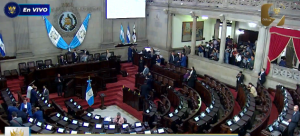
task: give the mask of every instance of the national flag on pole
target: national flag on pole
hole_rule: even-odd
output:
[[[120,34],[120,39],[122,44],[126,43],[125,42],[124,32],[122,24],[121,23]]]
[[[129,45],[131,37],[129,25],[128,23],[127,32],[127,42]]]
[[[0,51],[2,56],[5,56],[5,46],[3,40],[1,32],[0,35]]]
[[[66,50],[68,47],[68,45],[57,31],[48,20],[46,17],[43,17],[43,18],[45,22],[46,28],[48,35],[48,36],[53,44],[54,44],[55,47],[60,48]]]
[[[133,43],[136,43],[136,36],[135,25],[134,23],[133,29],[132,40],[133,38]]]
[[[86,81],[88,82],[88,85],[86,91],[86,100],[89,105],[90,106],[94,104],[94,96],[93,91],[91,85],[91,80]]]

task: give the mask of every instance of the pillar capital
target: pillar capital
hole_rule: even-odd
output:
[[[223,14],[221,14],[220,17],[220,21],[224,22],[225,21],[226,21],[225,15]]]
[[[198,15],[197,17],[194,11],[190,11],[190,14],[192,18],[196,18],[197,20],[198,17]]]

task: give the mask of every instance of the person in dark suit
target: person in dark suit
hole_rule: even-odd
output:
[[[17,113],[16,112],[12,112],[12,120],[10,120],[10,126],[22,126],[23,124],[22,118],[21,117],[17,117]]]
[[[132,62],[133,49],[132,48],[134,47],[130,46],[128,49],[128,62]]]
[[[175,66],[179,67],[181,64],[181,54],[179,53],[176,55],[174,56],[176,56],[174,62]]]
[[[23,102],[20,107],[20,111],[23,111],[23,109],[26,109],[28,115],[29,113],[29,116],[32,116],[32,108],[31,103],[27,102],[26,98],[25,100],[24,98]]]
[[[18,104],[14,103],[13,102],[13,106],[9,106],[7,112],[8,110],[8,116],[7,114],[8,118],[8,121],[12,120],[12,112],[18,112],[19,110],[16,105]]]
[[[152,86],[153,78],[150,72],[149,72],[145,78],[146,80],[146,82],[150,89],[152,89]]]
[[[262,86],[266,81],[266,77],[265,68],[262,68],[260,73],[258,75],[258,81]]]
[[[182,67],[187,67],[187,59],[185,55],[186,54],[182,54],[181,61],[180,62]]]
[[[36,107],[34,111],[33,117],[36,118],[37,121],[44,122],[43,113],[39,108],[40,107]]]
[[[72,54],[73,63],[76,62],[77,62],[78,56],[78,55],[76,51],[76,50],[75,48]]]
[[[80,50],[87,55],[89,55],[89,50],[88,52],[86,48],[85,50]]]
[[[30,99],[31,107],[35,107],[36,104],[38,100],[36,91],[37,89],[37,88],[35,85],[31,91],[31,94]]]
[[[195,82],[197,78],[197,75],[195,70],[194,67],[191,67],[190,77],[189,75],[188,80],[188,86],[191,86],[189,87],[194,88]]]
[[[59,73],[55,79],[55,81],[57,85],[57,90],[58,96],[62,96],[63,86],[63,79],[60,75]]]
[[[294,108],[294,112],[291,119],[288,120],[289,124],[288,129],[288,135],[290,136],[294,136],[294,131],[295,129],[298,125],[299,120],[300,116],[299,109],[298,105],[295,105]]]
[[[144,68],[144,62],[143,57],[140,57],[139,63],[138,66],[138,73],[139,73],[143,72]]]
[[[150,90],[150,88],[147,84],[147,82],[145,82],[141,87],[141,96],[144,96],[142,97],[147,98],[149,94]]]
[[[169,63],[174,64],[175,60],[175,56],[176,57],[174,53],[175,52],[172,52],[169,58]]]
[[[67,63],[67,62],[64,58],[64,56],[61,56],[59,60],[59,64],[62,65],[68,64]]]
[[[236,93],[238,90],[239,85],[243,84],[244,76],[241,70],[236,77],[237,78],[236,83]]]
[[[18,111],[17,113],[17,117],[23,118],[22,119],[23,123],[27,123],[28,122],[28,118],[27,109],[24,108],[22,111]]]
[[[43,89],[43,95],[46,101],[47,99],[49,102],[49,91],[44,84]]]

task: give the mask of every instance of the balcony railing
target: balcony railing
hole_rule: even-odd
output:
[[[278,66],[279,65],[270,64],[272,65],[271,68],[271,73],[270,77],[271,75],[274,79],[275,78],[286,81],[291,81],[295,83],[299,83],[300,81],[300,71],[299,71],[296,69],[292,69],[284,67]]]

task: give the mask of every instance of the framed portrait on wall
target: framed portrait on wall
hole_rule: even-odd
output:
[[[192,30],[193,22],[183,22],[182,25],[182,42],[191,42],[192,34]],[[204,25],[204,21],[197,21],[196,28],[196,41],[199,41],[204,39],[203,37]]]

